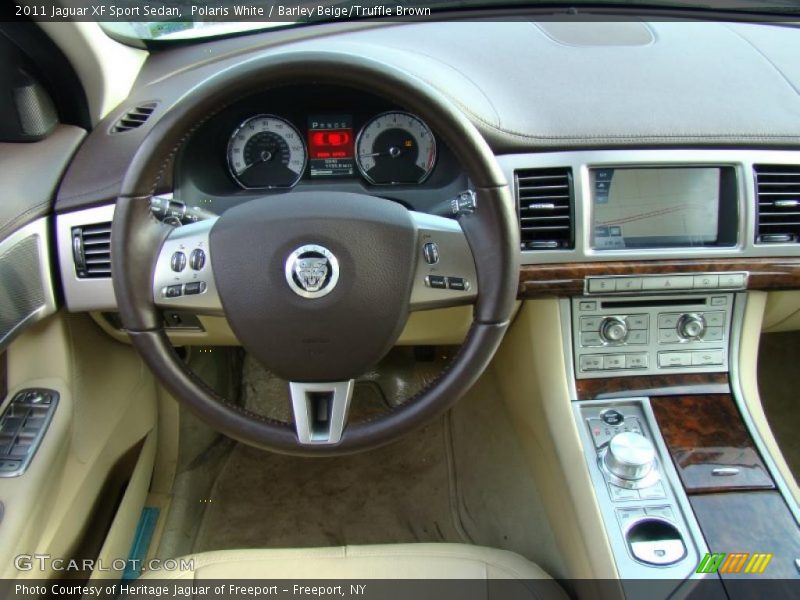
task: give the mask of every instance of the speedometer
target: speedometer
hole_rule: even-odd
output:
[[[373,184],[413,184],[423,182],[430,174],[433,169],[436,157],[436,143],[430,128],[419,118],[411,114],[403,112],[387,112],[377,116],[367,123],[359,133],[356,145],[357,166],[364,177]]]
[[[227,155],[228,167],[233,178],[242,188],[289,188],[295,185],[303,175],[307,158],[306,148],[303,139],[295,127],[285,119],[270,115],[258,115],[247,119],[233,133],[228,144]]]

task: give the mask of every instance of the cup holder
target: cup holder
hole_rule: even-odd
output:
[[[664,566],[676,563],[683,559],[688,554],[681,534],[677,527],[668,521],[658,518],[644,518],[631,525],[626,532],[625,536],[631,555],[638,561],[649,565]]]

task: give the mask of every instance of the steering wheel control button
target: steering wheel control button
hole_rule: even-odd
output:
[[[443,276],[435,275],[429,275],[425,277],[425,282],[427,286],[436,289],[447,289],[447,278]]]
[[[600,416],[603,421],[609,425],[614,426],[622,424],[624,420],[624,416],[618,411],[614,409],[610,409],[602,412]]]
[[[437,243],[433,242],[429,242],[424,244],[423,248],[423,252],[424,258],[427,264],[433,265],[439,262],[439,247]]]
[[[170,263],[171,269],[175,272],[181,272],[185,269],[187,262],[186,256],[182,251],[177,251],[172,255]]]
[[[462,278],[456,277],[447,277],[447,285],[449,289],[457,291],[467,291],[469,288],[469,282]]]
[[[189,259],[189,264],[192,269],[196,271],[200,270],[205,266],[206,258],[205,252],[201,249],[196,249],[191,252]]]
[[[205,282],[193,282],[185,284],[184,289],[184,295],[194,295],[199,294],[204,292],[206,288]]]
[[[298,296],[309,299],[324,297],[334,290],[338,282],[340,274],[338,259],[330,250],[322,246],[314,244],[308,244],[295,249],[285,261],[284,275],[289,286]]]
[[[172,285],[165,288],[164,292],[164,296],[168,298],[173,298],[182,296],[183,292],[183,286],[179,284],[180,285]]]

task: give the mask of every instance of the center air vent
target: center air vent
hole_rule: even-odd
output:
[[[519,170],[515,172],[517,203],[519,212],[521,243],[521,250],[562,249],[574,248],[573,208],[574,204],[573,197],[572,173],[570,168],[537,169]]]
[[[77,278],[110,278],[111,274],[110,242],[111,232],[111,221],[72,228],[72,248]]]
[[[757,214],[756,242],[761,243],[790,243],[800,241],[800,165],[754,165],[754,172],[756,184]]]
[[[135,107],[122,116],[115,124],[112,129],[112,133],[120,133],[138,128],[146,122],[152,114],[157,106],[157,102],[148,102]]]

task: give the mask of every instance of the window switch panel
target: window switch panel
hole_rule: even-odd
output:
[[[25,389],[17,392],[0,417],[0,477],[16,477],[23,474],[31,462],[47,430],[59,400],[59,394],[53,390],[43,389]]]

